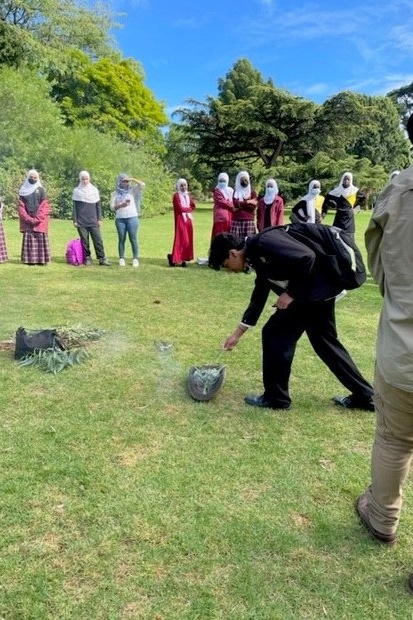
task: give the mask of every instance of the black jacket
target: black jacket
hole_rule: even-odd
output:
[[[343,287],[332,275],[319,251],[315,252],[299,239],[303,239],[303,232],[307,226],[325,226],[314,224],[290,224],[290,225],[264,229],[261,233],[247,239],[246,244],[246,259],[256,272],[256,279],[249,305],[242,318],[242,322],[252,326],[256,324],[264,308],[270,291],[274,291],[278,295],[286,291],[293,297],[296,303],[301,303],[322,301],[334,297],[342,291]]]

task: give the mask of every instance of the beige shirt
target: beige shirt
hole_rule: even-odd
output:
[[[368,263],[372,276],[379,286],[383,299],[383,304],[379,322],[377,337],[377,366],[386,382],[404,391],[413,392],[413,165],[397,175],[393,180],[381,193],[376,202],[371,220],[365,234],[365,239],[368,256]]]

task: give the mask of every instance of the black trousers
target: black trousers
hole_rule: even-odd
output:
[[[77,230],[82,243],[83,248],[85,252],[86,258],[91,256],[89,241],[89,235],[91,236],[97,259],[102,261],[105,257],[104,248],[101,233],[99,226],[83,227],[78,226]]]
[[[373,394],[373,388],[363,377],[348,352],[338,339],[337,335],[335,317],[335,298],[327,301],[300,304],[294,301],[286,310],[277,310],[263,327],[262,334],[263,368],[263,378],[265,397],[274,406],[285,406],[291,403],[288,384],[297,343],[302,334],[306,333],[315,352],[342,384],[355,396],[362,399],[371,398]]]

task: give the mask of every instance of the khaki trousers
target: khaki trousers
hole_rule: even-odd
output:
[[[369,503],[369,516],[371,524],[375,529],[384,534],[395,533],[399,521],[402,504],[402,486],[408,474],[413,451],[413,392],[407,392],[399,389],[385,382],[376,366],[374,386],[375,393],[374,398],[376,409],[376,428],[371,460],[371,466],[372,484],[366,493]]]

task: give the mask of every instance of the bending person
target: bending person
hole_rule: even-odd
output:
[[[231,350],[236,346],[244,333],[258,322],[271,290],[279,295],[276,305],[276,310],[262,329],[263,394],[246,396],[245,401],[248,405],[278,409],[289,409],[291,404],[289,389],[289,380],[297,343],[305,331],[315,352],[337,378],[351,393],[347,396],[337,396],[333,398],[334,403],[348,409],[374,410],[372,386],[362,375],[347,351],[338,338],[335,319],[335,296],[341,292],[343,286],[326,268],[325,256],[320,256],[297,238],[303,237],[302,224],[292,224],[285,227],[268,228],[256,235],[244,239],[228,233],[219,235],[212,242],[210,253],[210,266],[216,269],[224,267],[232,271],[243,271],[248,264],[256,271],[256,280],[249,304],[238,327],[224,342],[224,349]],[[329,243],[324,254],[331,252]]]

